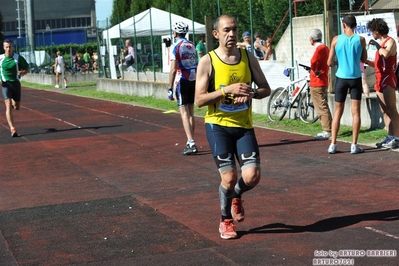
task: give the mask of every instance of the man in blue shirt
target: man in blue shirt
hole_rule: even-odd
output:
[[[343,31],[344,33],[334,37],[332,41],[328,61],[329,66],[339,65],[336,72],[335,95],[335,107],[332,124],[332,132],[331,143],[328,149],[328,153],[333,154],[337,153],[337,146],[336,141],[340,125],[340,121],[344,110],[345,101],[349,90],[351,100],[352,122],[352,135],[351,154],[357,154],[365,151],[358,146],[357,142],[361,124],[360,111],[360,107],[362,95],[362,85],[360,65],[360,61],[366,63],[367,59],[366,42],[364,37],[355,34],[354,30],[357,25],[356,18],[352,15],[347,15],[342,20]],[[335,55],[337,59],[337,62],[333,60]]]

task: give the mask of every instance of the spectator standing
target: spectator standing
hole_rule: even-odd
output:
[[[2,95],[5,103],[6,111],[6,117],[11,133],[11,137],[18,137],[18,134],[14,124],[12,109],[19,110],[20,106],[21,96],[21,85],[19,79],[23,76],[28,73],[29,66],[25,59],[21,55],[14,53],[13,48],[12,42],[9,40],[4,40],[3,44],[4,54],[0,55],[0,73],[2,84]]]
[[[258,32],[256,32],[255,35],[254,47],[255,51],[255,57],[259,60],[265,60],[265,54],[269,53],[268,52],[268,48],[265,45],[265,41],[261,38],[261,34]]]
[[[328,103],[328,77],[329,67],[327,61],[329,53],[329,49],[326,45],[322,43],[322,33],[320,29],[312,29],[310,32],[310,44],[315,47],[314,53],[311,59],[310,64],[310,87],[311,97],[322,127],[323,132],[317,134],[316,137],[317,140],[328,140],[331,136],[331,128],[332,118]]]
[[[357,25],[356,18],[352,15],[348,15],[343,18],[342,23],[344,33],[334,37],[332,41],[328,61],[329,66],[335,65],[334,56],[336,56],[338,65],[336,73],[335,96],[335,107],[332,124],[332,134],[331,143],[328,149],[328,153],[333,154],[337,153],[337,137],[348,91],[349,91],[351,99],[352,125],[352,142],[350,151],[352,155],[364,152],[364,150],[358,146],[357,142],[361,124],[360,109],[362,94],[362,86],[360,65],[360,61],[367,62],[367,55],[365,38],[354,33],[354,30]]]
[[[219,231],[221,239],[231,239],[237,237],[234,221],[241,222],[245,217],[241,198],[243,193],[253,189],[259,182],[261,177],[259,148],[254,131],[252,117],[252,100],[266,97],[270,95],[271,90],[258,62],[253,54],[244,49],[238,49],[237,44],[238,35],[236,18],[228,15],[221,15],[216,19],[212,33],[219,42],[219,46],[201,59],[198,68],[196,86],[196,104],[200,107],[207,106],[208,110],[205,119],[206,135],[221,178],[219,189],[219,195],[221,211],[221,219],[219,225]],[[236,159],[240,166],[242,176],[238,179]],[[249,85],[253,82],[257,85],[259,89],[254,89]]]
[[[237,42],[237,44],[236,44],[238,48],[242,48],[248,50],[250,52],[252,52],[252,47],[251,34],[249,32],[245,32],[242,34],[243,42]]]
[[[134,72],[135,71],[136,71],[134,67],[135,60],[135,56],[134,49],[130,40],[128,38],[125,42],[125,49],[122,49],[122,54],[121,59],[118,66],[119,66],[120,74],[122,76],[123,69],[128,69],[126,68],[132,67]]]
[[[204,56],[207,52],[205,42],[205,34],[201,34],[200,37],[200,39],[196,46],[197,55],[198,63],[200,59],[200,58]]]
[[[93,57],[92,55],[93,63],[93,70],[98,70],[98,56],[97,52],[93,52]]]
[[[265,60],[270,60],[273,54],[272,43],[272,38],[270,37],[269,36],[266,40],[266,45],[265,45],[267,49],[267,51],[265,55],[264,54]]]
[[[175,42],[172,46],[170,56],[171,63],[170,68],[169,83],[168,96],[170,100],[173,100],[173,90],[175,90],[175,94],[179,109],[184,130],[187,138],[187,142],[182,154],[187,155],[197,153],[197,147],[194,138],[195,129],[194,108],[195,87],[197,66],[196,49],[195,44],[187,40],[185,37],[189,29],[188,25],[183,22],[176,22],[172,27]]]
[[[85,63],[87,69],[88,67],[89,69],[90,63],[90,53],[89,55],[88,51],[86,51],[83,56],[83,59]]]
[[[367,27],[370,31],[375,40],[370,40],[369,45],[372,45],[376,47],[375,61],[368,61],[367,64],[375,68],[375,72],[376,82],[374,87],[384,120],[388,135],[382,142],[376,143],[376,147],[395,148],[399,147],[399,116],[396,105],[396,96],[395,91],[397,84],[397,78],[395,72],[397,65],[397,46],[395,40],[388,36],[389,28],[386,22],[380,18],[375,18],[367,23]]]
[[[60,51],[57,51],[57,56],[55,59],[55,67],[56,83],[55,88],[59,88],[59,84],[60,74],[63,78],[64,84],[64,88],[67,88],[67,80],[65,76],[65,61]]]

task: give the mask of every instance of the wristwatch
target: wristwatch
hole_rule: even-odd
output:
[[[254,88],[252,90],[254,94],[253,98],[256,98],[254,99],[258,98],[259,94],[258,89]]]

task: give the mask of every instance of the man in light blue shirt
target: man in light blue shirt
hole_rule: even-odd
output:
[[[360,113],[360,108],[362,93],[362,85],[360,65],[360,61],[366,63],[367,59],[366,42],[364,37],[355,34],[354,30],[357,25],[356,18],[352,15],[347,15],[342,20],[343,31],[344,33],[334,37],[332,41],[328,61],[329,66],[339,65],[336,72],[335,95],[335,107],[332,124],[332,132],[331,143],[328,149],[328,153],[333,154],[337,153],[337,146],[336,141],[340,125],[340,121],[344,110],[345,101],[349,90],[351,100],[352,122],[352,135],[351,154],[357,154],[365,151],[357,145],[361,122]],[[334,55],[337,58],[337,62],[334,61]]]

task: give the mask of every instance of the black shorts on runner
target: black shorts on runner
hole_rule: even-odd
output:
[[[194,104],[195,94],[195,81],[180,80],[176,87],[176,97],[178,105],[179,106],[186,106],[184,105]]]
[[[348,93],[348,89],[349,91],[351,99],[356,100],[361,100],[362,98],[362,82],[361,77],[353,79],[344,79],[337,77],[336,76],[335,93],[335,102],[341,102],[339,103],[345,102]]]
[[[2,95],[4,100],[11,98],[12,99],[16,102],[20,102],[21,100],[21,85],[19,81],[15,81],[17,82],[2,82]]]
[[[242,170],[251,167],[259,167],[260,165],[259,147],[255,135],[254,129],[249,129],[232,127],[228,127],[205,123],[206,131],[206,135],[214,158],[220,173],[231,169],[236,169],[236,165],[235,160],[237,159]]]

